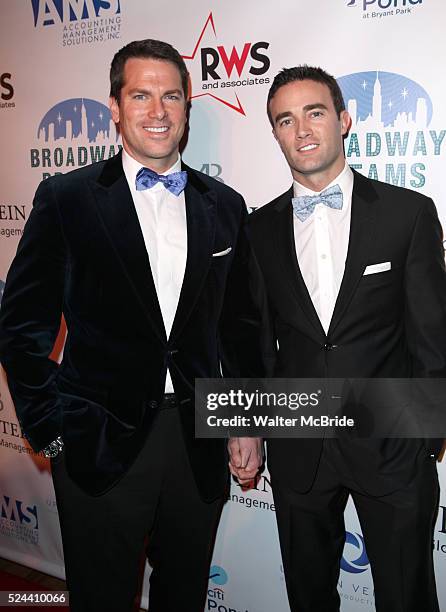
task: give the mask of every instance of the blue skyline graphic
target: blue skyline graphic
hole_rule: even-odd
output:
[[[112,120],[109,108],[100,102],[86,98],[73,98],[58,103],[47,112],[41,121],[38,128],[38,139],[43,138],[45,142],[63,139],[73,140],[81,137],[89,142],[109,139],[111,128],[115,129]],[[118,136],[116,132],[116,141]]]
[[[394,127],[403,123],[417,123],[426,128],[431,122],[433,111],[432,101],[426,90],[416,82],[400,74],[382,71],[365,71],[338,77],[337,81],[341,88],[346,106],[352,116],[353,125],[373,119],[375,123],[384,127]]]

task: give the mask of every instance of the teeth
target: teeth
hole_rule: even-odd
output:
[[[162,127],[146,127],[144,128],[146,131],[158,133],[166,132],[168,129],[169,128],[164,126]]]
[[[318,145],[314,144],[311,144],[300,148],[299,151],[306,151],[311,150],[315,148],[317,148]]]

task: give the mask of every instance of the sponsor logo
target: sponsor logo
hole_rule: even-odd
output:
[[[39,523],[37,506],[9,496],[4,494],[0,494],[0,535],[10,537],[27,543],[38,544],[39,536]]]
[[[446,506],[440,504],[438,515],[437,522],[439,537],[434,539],[433,546],[434,552],[440,554],[446,554]]]
[[[228,41],[228,34],[223,39],[217,32],[211,11],[194,46],[192,53],[181,55],[185,60],[190,62],[189,69],[191,73],[192,86],[191,99],[208,96],[242,115],[246,114],[238,95],[245,87],[262,86],[271,83],[268,74],[270,67],[270,60],[268,54],[270,43],[262,40],[233,43]]]
[[[0,236],[4,238],[19,237],[23,234],[23,225],[26,220],[26,209],[24,205],[6,204],[0,204],[0,222],[6,222],[6,224],[2,223],[0,230]],[[15,226],[15,222],[23,222],[20,227]],[[1,292],[4,290],[1,287]],[[7,224],[7,227],[3,226]]]
[[[416,5],[422,5],[423,0],[344,0],[347,7],[357,7],[362,9],[362,18],[369,19],[381,18],[395,16],[408,15],[413,13],[417,7]]]
[[[275,512],[275,506],[272,502],[271,483],[268,475],[264,473],[256,479],[250,487],[241,486],[238,482],[232,482],[231,489],[228,499],[229,502],[240,505],[249,510],[265,510]]]
[[[356,534],[346,531],[345,543],[343,556],[341,560],[341,569],[347,572],[355,574],[357,573],[361,573],[367,570],[369,565],[369,561],[366,553],[364,539],[360,534]],[[352,549],[353,551],[353,555],[351,555]]]
[[[421,189],[425,184],[428,171],[427,158],[434,158],[441,155],[444,145],[446,130],[433,128],[433,104],[429,95],[422,85],[405,76],[395,73],[379,71],[357,72],[337,78],[342,91],[347,108],[352,118],[352,126],[345,143],[346,156],[350,166],[360,171],[368,177],[385,181],[392,184],[415,189]]]
[[[217,612],[250,612],[245,609],[236,608],[233,604],[229,604],[225,602],[225,593],[223,586],[227,584],[229,580],[228,574],[224,568],[218,565],[213,565],[210,569],[208,594],[206,606],[205,610],[214,610]]]
[[[369,561],[367,556],[363,537],[359,534],[346,531],[345,545],[340,567],[344,574],[341,573],[338,582],[338,588],[341,601],[346,601],[355,606],[355,611],[360,606],[374,606],[374,595],[373,586],[370,572],[365,573],[369,568]]]
[[[200,169],[200,171],[217,180],[220,182],[224,183],[222,176],[221,178],[222,170],[222,165],[215,163],[203,163]]]
[[[228,576],[225,570],[219,566],[215,565],[210,568],[209,580],[214,584],[221,586],[228,582]]]
[[[121,4],[119,0],[31,0],[34,19],[34,27],[46,31],[53,29],[57,29],[60,36],[62,47],[68,47],[76,45],[100,43],[120,38],[121,28]]]
[[[110,110],[103,103],[87,98],[72,98],[58,103],[46,112],[39,124],[37,130],[37,146],[30,149],[30,167],[43,169],[42,178],[48,178],[52,174],[56,174],[112,157],[123,147],[117,144],[118,135],[112,120]]]
[[[12,77],[12,73],[6,72],[1,74],[0,75],[0,109],[9,108],[15,108],[15,102],[13,101],[14,93],[15,93],[13,85],[11,81]]]

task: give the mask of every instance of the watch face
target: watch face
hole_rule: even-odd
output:
[[[50,458],[56,457],[59,451],[57,445],[53,442],[45,448],[43,452],[44,452],[45,457]]]
[[[44,456],[48,458],[53,458],[57,456],[62,449],[62,445],[57,442],[58,441],[53,441],[43,450]]]

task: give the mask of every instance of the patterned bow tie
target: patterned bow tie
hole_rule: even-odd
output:
[[[331,208],[341,210],[343,205],[343,194],[340,186],[337,184],[323,191],[319,195],[311,196],[301,196],[292,198],[292,204],[294,213],[301,222],[305,221],[314,211],[316,204],[322,203]]]
[[[136,176],[136,190],[141,191],[152,187],[159,182],[163,184],[165,188],[178,197],[186,186],[187,180],[187,171],[182,171],[176,172],[166,175],[160,175],[148,168],[142,167],[138,172]]]

